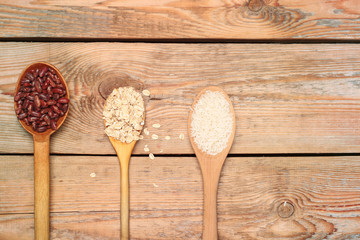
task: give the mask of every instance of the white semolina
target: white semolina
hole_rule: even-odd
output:
[[[191,122],[191,134],[198,148],[204,152],[211,155],[216,155],[225,149],[232,131],[233,123],[233,118],[230,107],[231,107],[229,103],[221,92],[215,91],[206,91],[200,98],[194,107]]]

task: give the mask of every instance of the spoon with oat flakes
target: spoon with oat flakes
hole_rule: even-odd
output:
[[[108,136],[112,145],[116,152],[120,163],[121,173],[121,203],[120,207],[121,215],[121,240],[129,240],[129,163],[132,152],[136,143],[139,138],[144,124],[145,114],[144,102],[142,96],[131,87],[119,87],[121,88],[114,89],[107,99],[103,111],[103,117],[105,125],[105,132]]]

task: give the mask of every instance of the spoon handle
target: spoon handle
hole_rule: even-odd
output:
[[[218,236],[217,231],[217,191],[220,174],[220,171],[215,171],[211,168],[206,168],[208,169],[203,169],[202,175],[203,175],[204,199],[204,205],[203,228],[203,240],[217,240]]]
[[[34,186],[35,190],[34,194],[35,200],[35,240],[49,240],[49,179],[50,175],[49,170],[49,144],[50,136],[36,136],[35,134],[34,139]]]
[[[121,240],[128,240],[129,238],[129,187],[128,164],[121,164],[121,214]]]

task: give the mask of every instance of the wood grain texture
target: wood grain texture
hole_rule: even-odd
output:
[[[223,39],[360,39],[360,33],[360,3],[356,0],[345,0],[333,1],[321,0],[317,1],[307,0],[300,1],[286,0],[215,0],[211,1],[203,0],[198,1],[190,0],[175,1],[171,0],[153,1],[109,0],[79,0],[69,1],[57,0],[53,1],[43,0],[3,0],[0,5],[0,37],[44,37],[77,38],[158,39],[204,39],[208,38]]]
[[[289,45],[273,44],[181,44],[107,43],[0,43],[0,62],[4,63],[0,67],[0,153],[33,153],[33,146],[31,136],[21,128],[16,119],[13,107],[13,98],[16,80],[26,65],[36,61],[47,61],[55,65],[63,74],[67,82],[71,97],[70,112],[64,124],[51,138],[50,152],[55,153],[88,154],[116,154],[103,130],[102,109],[106,98],[113,88],[126,85],[134,86],[137,90],[150,89],[151,97],[144,97],[146,108],[146,127],[151,132],[138,142],[134,150],[134,154],[148,154],[143,150],[146,143],[154,154],[165,153],[174,154],[193,153],[187,134],[187,120],[190,107],[195,97],[205,86],[216,85],[224,89],[232,100],[236,114],[236,134],[231,153],[330,153],[360,152],[360,51],[357,44],[316,45],[308,44],[293,44]],[[158,140],[150,139],[153,132],[160,136]],[[160,129],[152,128],[153,123],[161,123]],[[178,138],[182,132],[185,136],[184,141]],[[171,136],[171,140],[164,140],[167,135]]]
[[[340,240],[358,239],[360,235],[360,164],[359,157],[277,157],[263,158],[239,157],[227,159],[221,175],[218,192],[218,213],[219,239],[274,240],[284,239],[291,240],[324,240]],[[132,157],[130,164],[130,233],[133,239],[200,239],[202,222],[202,184],[199,167],[195,158],[189,157],[159,157],[154,160],[142,157]],[[119,239],[119,228],[120,224],[119,201],[120,197],[119,172],[120,168],[116,157],[84,156],[51,156],[51,239]],[[0,158],[0,167],[5,170],[0,172],[1,193],[0,198],[0,231],[2,239],[33,239],[33,186],[31,156],[2,156]],[[293,212],[280,216],[277,210],[285,204],[293,206]],[[4,171],[8,169],[18,169],[18,171]],[[90,173],[96,173],[96,177],[90,177]]]

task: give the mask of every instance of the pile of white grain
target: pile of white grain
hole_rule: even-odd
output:
[[[143,99],[140,93],[136,92],[132,87],[121,87],[117,89],[114,89],[107,99],[104,107],[103,114],[103,118],[105,121],[105,132],[107,135],[119,140],[122,142],[130,143],[134,140],[139,140],[141,131],[144,124],[144,111],[145,113],[144,103]]]
[[[232,132],[233,122],[233,118],[229,103],[221,92],[208,90],[200,97],[193,110],[191,122],[191,134],[199,149],[208,154],[212,155],[216,155],[226,148],[230,136]]]

